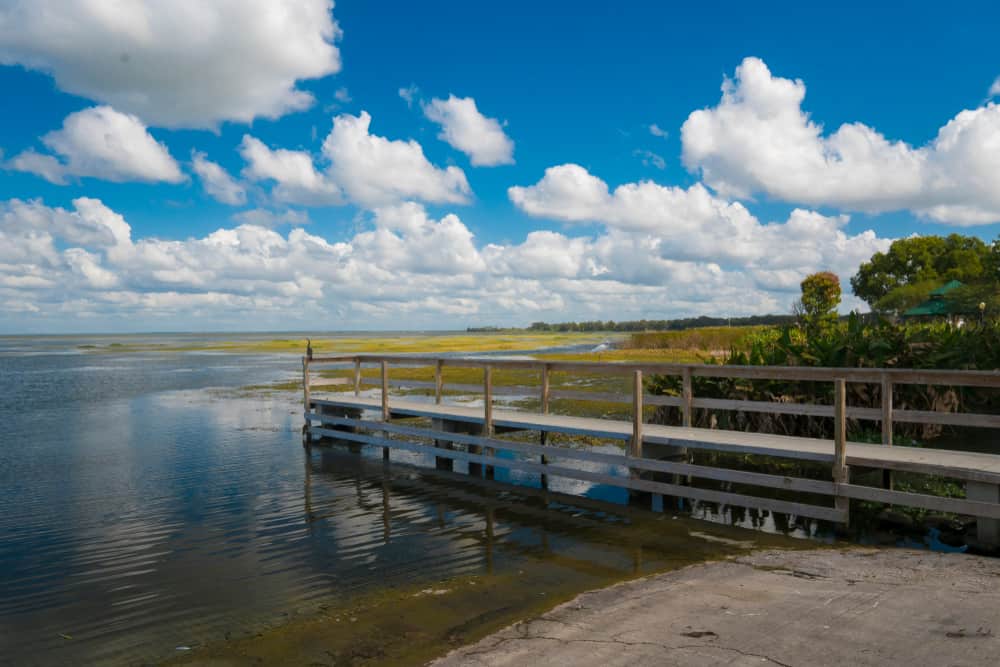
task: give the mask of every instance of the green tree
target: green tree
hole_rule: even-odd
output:
[[[830,329],[837,322],[837,311],[841,298],[841,288],[838,276],[831,272],[819,272],[807,276],[801,283],[801,299],[796,309],[803,329],[809,335],[819,334]]]
[[[964,283],[976,283],[988,278],[995,279],[1000,276],[997,272],[1000,267],[1000,247],[995,242],[991,248],[979,238],[952,234],[946,237],[936,236],[911,237],[894,241],[888,251],[877,253],[867,262],[863,263],[850,281],[854,293],[869,304],[874,310],[899,312],[927,299],[931,290],[951,280],[958,280]]]

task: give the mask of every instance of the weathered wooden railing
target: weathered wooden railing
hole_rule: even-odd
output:
[[[464,460],[470,464],[470,471],[498,467],[626,487],[631,490],[780,512],[847,523],[850,499],[905,505],[978,517],[981,542],[1000,544],[1000,455],[892,446],[894,422],[1000,428],[1000,415],[895,409],[891,400],[896,384],[1000,388],[999,371],[960,371],[574,362],[382,355],[303,358],[303,381],[307,436],[333,436],[358,443],[382,446],[386,458],[391,447],[433,455],[440,461]],[[830,382],[833,386],[833,404],[809,404],[696,397],[692,384],[695,377]],[[834,438],[829,440],[691,427],[695,409],[801,415],[833,419]],[[743,453],[828,463],[831,467],[830,481],[698,465],[680,459],[688,448]],[[927,474],[961,480],[966,483],[966,498],[949,498],[851,483],[849,466]],[[680,483],[690,477],[832,497],[832,507],[693,486]],[[631,421],[551,414],[552,402],[564,399],[631,404]],[[553,373],[627,377],[630,381],[618,392],[581,391],[552,386]],[[583,434],[627,443],[623,456],[550,445],[548,433]],[[847,442],[847,420],[880,421],[882,445]],[[847,406],[847,383],[879,385],[881,407]],[[681,379],[679,396],[647,395],[643,379],[651,375],[677,376]],[[672,406],[681,409],[682,427],[645,423],[645,406]],[[537,371],[536,385],[494,386],[494,369]],[[553,464],[557,459],[622,466],[631,472],[626,478]],[[497,395],[538,398],[539,412],[494,409]],[[482,384],[446,384],[444,375],[447,368],[482,368]],[[433,380],[390,380],[389,367],[421,367],[433,372]],[[482,409],[445,404],[445,391],[483,395]],[[434,403],[390,398],[392,387],[433,391]],[[495,431],[540,431],[542,440],[537,444],[497,438]],[[345,365],[354,369],[350,377],[314,378],[317,369]],[[431,417],[432,429],[392,423],[394,417]],[[541,463],[495,456],[496,450],[541,457]],[[313,388],[327,387],[349,392],[321,399],[312,396]],[[374,382],[361,371],[368,364],[378,365],[378,378]],[[365,386],[379,389],[378,401],[361,395]],[[378,421],[361,418],[364,410],[377,412]],[[413,438],[434,441],[433,445],[418,444]]]

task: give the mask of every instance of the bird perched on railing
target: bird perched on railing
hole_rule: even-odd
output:
[[[307,339],[307,349],[306,351],[307,355],[307,359],[311,361],[313,358],[313,350],[311,344],[311,339]]]

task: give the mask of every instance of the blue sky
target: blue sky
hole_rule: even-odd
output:
[[[1000,232],[1000,115],[989,92],[1000,75],[994,32],[1000,10],[987,2],[944,13],[939,5],[771,3],[768,8],[638,2],[582,8],[579,2],[337,2],[272,3],[262,2],[138,2],[125,14],[109,2],[0,0],[0,150],[0,244],[0,331],[443,328],[588,318],[615,319],[786,311],[805,272],[832,268],[846,280],[863,260],[901,235],[963,232],[993,240]],[[192,163],[194,153],[223,170],[235,194],[220,202]],[[281,149],[313,164],[307,188],[292,165],[274,166]],[[323,147],[337,117],[343,141],[328,152]],[[434,120],[434,108],[464,113]],[[356,127],[363,111],[371,117],[366,132]],[[719,88],[729,80],[728,104]]]

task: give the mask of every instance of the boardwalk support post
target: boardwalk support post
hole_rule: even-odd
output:
[[[991,549],[997,549],[1000,545],[1000,520],[988,518],[978,517],[976,521],[977,539],[981,546]],[[1000,503],[1000,485],[969,480],[966,484],[966,499],[968,500],[992,503]]]
[[[382,422],[389,422],[390,416],[388,382],[388,365],[386,361],[382,359],[381,364],[381,404]],[[389,447],[383,447],[383,460],[389,460]],[[383,437],[388,438],[390,437],[387,432],[383,432]]]
[[[882,374],[881,383],[881,440],[883,445],[892,446],[893,442],[893,383],[886,374]],[[894,487],[892,470],[887,469],[883,469],[883,487],[890,490]]]
[[[354,360],[354,391],[356,397],[360,396],[361,386],[361,365],[360,358],[356,357]]]
[[[309,414],[311,410],[310,389],[309,362],[308,357],[302,357],[303,389],[304,421],[303,428],[303,446],[310,447],[312,437],[311,435]]]
[[[644,392],[643,375],[642,370],[634,370],[633,375],[633,385],[632,389],[633,401],[632,435],[628,447],[628,458],[643,458],[643,396]],[[652,497],[650,493],[644,491],[630,490],[629,495],[630,503],[650,508]],[[641,478],[640,469],[629,467],[629,477],[635,481]]]
[[[893,388],[907,385],[1000,387],[1000,371],[724,366],[717,367],[676,364],[603,363],[353,355],[303,359],[303,433],[332,445],[344,443],[354,451],[370,447],[418,452],[444,461],[466,461],[471,475],[481,475],[485,465],[542,476],[544,485],[553,476],[628,489],[630,502],[638,504],[649,496],[716,504],[848,524],[851,500],[892,504],[977,517],[980,546],[1000,548],[1000,456],[947,450],[899,448],[889,449],[894,423],[926,423],[1000,429],[1000,414],[914,410],[893,405]],[[647,373],[690,376],[830,382],[834,400],[803,404],[696,397],[686,386],[681,396],[646,396],[643,381]],[[548,413],[551,399],[572,399],[632,403],[631,421],[497,409],[493,404],[495,368],[542,371],[542,412]],[[439,392],[441,366],[483,369],[484,405],[480,409],[390,398],[390,386],[409,386],[409,382],[390,383],[387,366],[393,364],[429,366],[437,381],[413,383]],[[695,409],[768,412],[834,419],[833,441],[695,427]],[[830,463],[832,479],[814,479],[727,468],[685,458],[688,448]],[[967,499],[851,484],[849,463],[858,468],[902,470],[918,474],[940,475],[966,483]],[[563,385],[550,389],[551,372],[614,375],[632,385],[615,393],[570,390]],[[624,453],[554,446],[552,433],[617,440],[628,446]],[[848,443],[848,420],[881,422],[883,444]],[[684,427],[644,423],[644,404],[670,407],[687,413]],[[847,383],[882,386],[883,405],[847,405]],[[381,365],[381,382],[368,380],[370,386],[381,386],[381,397],[355,396],[360,365]],[[744,485],[826,496],[827,503],[798,502],[742,490]],[[563,464],[563,459],[614,466],[629,471],[626,477]],[[492,432],[539,432],[542,445],[520,439],[497,439]],[[339,365],[346,377],[311,377],[311,373],[331,363]],[[432,429],[391,420],[393,416],[431,418]],[[684,477],[719,481],[723,485],[683,484]],[[533,387],[501,388],[506,394],[535,394]],[[326,386],[341,386],[330,395],[311,395]],[[351,388],[349,364],[355,366],[355,392]],[[381,407],[382,419],[363,417]],[[476,385],[460,385],[462,391],[477,391]],[[493,451],[516,453],[497,457]]]
[[[847,408],[846,403],[846,379],[839,378],[834,381],[834,449],[833,478],[835,485],[835,507],[844,512],[845,520],[845,527],[849,522],[849,498],[841,494],[838,486],[850,484],[849,469],[846,463],[847,428],[846,417]]]
[[[550,367],[547,363],[542,365],[541,374],[541,387],[540,406],[542,414],[549,414],[550,390]],[[543,430],[540,433],[540,446],[546,446],[548,442],[548,433]],[[542,474],[540,480],[541,488],[548,489],[548,475]],[[549,461],[544,453],[540,457],[540,463],[546,465]]]
[[[493,437],[494,433],[493,416],[493,403],[492,366],[488,364],[484,366],[484,419],[483,434],[488,438]],[[494,467],[487,465],[485,468],[485,479],[494,479]],[[485,451],[486,456],[494,457],[495,451],[491,448],[486,448]]]
[[[682,423],[684,427],[691,428],[693,421],[693,400],[692,377],[692,371],[690,367],[685,367],[682,374]]]
[[[435,386],[435,404],[442,404],[443,386],[443,379],[442,374],[443,360],[438,359],[435,364],[435,374],[434,378]]]

